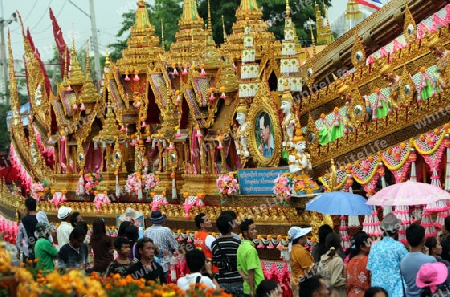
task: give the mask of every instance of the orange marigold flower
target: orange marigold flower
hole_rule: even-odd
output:
[[[22,261],[20,264],[20,267],[24,267],[25,265]]]
[[[121,279],[121,275],[119,274],[114,274],[113,279],[115,280],[117,280]]]
[[[31,260],[26,261],[29,263],[27,264],[32,264],[34,262]]]

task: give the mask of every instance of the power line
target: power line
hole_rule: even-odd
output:
[[[52,23],[49,23],[51,24],[44,29],[38,32],[34,32],[33,34],[38,35],[36,34],[40,34],[46,32],[47,32],[47,31],[52,25]],[[56,18],[60,15],[65,6],[67,2],[67,0],[66,0],[61,8],[58,12],[55,17]]]
[[[33,12],[35,7],[38,2],[39,1],[35,0],[35,2],[27,15],[23,20],[23,23],[27,22],[26,21],[32,13]],[[22,27],[19,24],[16,28],[11,30],[11,32],[15,32],[20,28]]]
[[[44,17],[46,15],[47,11],[46,9],[43,14],[35,25],[31,27],[33,28],[37,27]],[[50,6],[53,1],[54,0],[50,0],[49,4],[46,6],[50,7]]]
[[[69,2],[70,3],[76,8],[79,10],[89,18],[90,18],[90,15],[88,14],[78,6],[70,0],[68,0]]]

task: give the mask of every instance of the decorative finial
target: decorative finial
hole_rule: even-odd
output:
[[[331,158],[331,167],[330,184],[330,191],[335,191],[336,189],[337,176],[335,163],[333,158],[332,160]]]
[[[211,14],[210,0],[208,0],[208,35],[210,38],[211,41],[213,37],[212,25]]]
[[[286,0],[286,16],[289,17],[290,17],[291,10],[290,9],[289,0]]]
[[[311,38],[313,49],[313,54],[316,55],[315,40],[312,28],[312,21],[313,20],[309,19],[310,30]]]
[[[105,57],[105,67],[108,67],[109,69],[110,63],[110,58],[108,48],[106,48]]]
[[[90,44],[90,40],[89,37],[86,41],[86,62],[85,69],[86,77],[89,77],[90,75],[90,49],[89,42]]]
[[[164,43],[164,24],[163,19],[160,19],[161,25],[161,47],[164,49],[165,48]]]
[[[305,139],[302,132],[302,127],[299,125],[295,127],[295,135],[293,139],[293,141],[295,144],[299,142],[305,142]]]
[[[222,24],[223,32],[224,42],[226,42],[228,38],[226,33],[224,21],[224,17],[222,14],[221,18],[222,20]]]

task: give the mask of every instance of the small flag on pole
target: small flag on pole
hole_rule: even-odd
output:
[[[357,3],[373,9],[378,10],[383,6],[382,0],[356,0]]]

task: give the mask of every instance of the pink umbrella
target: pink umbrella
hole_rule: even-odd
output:
[[[382,189],[367,200],[367,204],[372,205],[384,206],[387,205],[395,206],[408,205],[419,205],[432,203],[444,199],[450,199],[450,194],[438,187],[425,183],[419,183],[411,181],[409,181],[402,183],[398,183]]]

